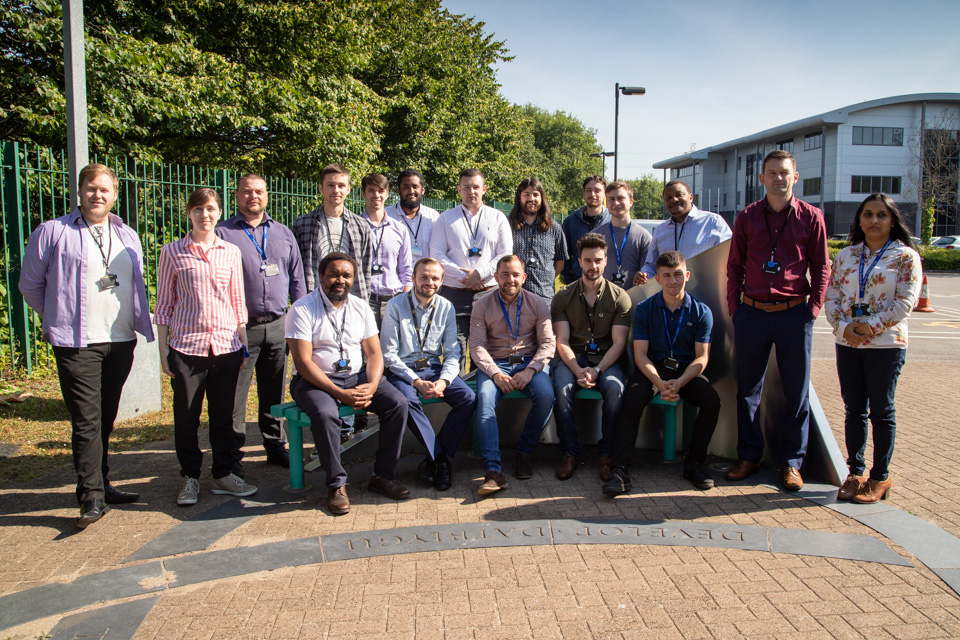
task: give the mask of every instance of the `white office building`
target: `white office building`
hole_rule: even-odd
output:
[[[762,197],[764,192],[758,180],[764,155],[775,149],[786,149],[795,156],[800,177],[794,192],[796,196],[824,210],[829,235],[847,234],[858,204],[870,193],[883,190],[897,202],[908,225],[919,229],[918,178],[920,140],[930,140],[931,131],[951,129],[952,148],[943,170],[956,175],[958,130],[960,126],[960,93],[924,93],[885,98],[852,105],[658,162],[653,167],[664,170],[664,180],[681,179],[691,185],[699,208],[718,212],[731,223],[737,210]],[[960,217],[957,210],[957,184],[953,182],[952,200],[938,205],[934,235],[960,233]]]

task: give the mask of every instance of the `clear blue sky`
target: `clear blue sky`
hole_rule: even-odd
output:
[[[903,94],[929,92],[960,92],[960,3],[956,0],[849,0],[782,2],[688,0],[684,2],[533,0],[444,0],[442,5],[452,12],[473,16],[506,45],[515,59],[497,69],[503,95],[513,103],[532,103],[549,110],[564,110],[596,130],[599,143],[612,152],[614,144],[614,85],[640,85],[648,89],[645,95],[620,97],[620,178],[632,178],[652,171],[654,162],[778,125],[867,100]]]

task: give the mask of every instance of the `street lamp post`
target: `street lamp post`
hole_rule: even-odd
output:
[[[615,155],[614,152],[606,151],[601,152],[592,153],[588,156],[595,158],[602,158],[602,169],[601,176],[605,178],[605,161],[606,157],[611,157]]]
[[[618,131],[619,109],[619,99],[621,92],[624,95],[645,95],[645,87],[627,86],[620,87],[619,83],[615,83],[615,138],[614,161],[614,181],[617,181],[618,169],[618,161],[619,157],[618,148]]]

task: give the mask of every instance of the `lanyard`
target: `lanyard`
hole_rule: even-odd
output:
[[[268,226],[264,224],[263,239],[263,247],[256,240],[254,235],[247,226],[243,226],[244,231],[256,248],[262,260],[263,265],[267,262],[267,257],[266,252],[268,232]]]
[[[461,212],[469,230],[471,231],[471,248],[476,247],[476,238],[478,233],[483,212],[482,206],[477,215],[477,223],[475,227],[471,227],[470,220],[466,212],[466,208],[461,205]]]
[[[682,325],[685,309],[681,306],[680,311],[680,315],[677,322],[676,329],[671,339],[669,329],[667,311],[665,307],[661,308],[663,314],[666,336],[670,352],[670,358],[674,357],[674,346],[679,334]]]
[[[781,237],[781,234],[789,222],[790,218],[790,208],[788,208],[785,221],[781,227],[777,230],[776,234],[772,233],[769,221],[769,216],[768,211],[764,208],[764,218],[766,225],[768,236],[771,243],[771,247],[770,260],[773,261],[773,259],[776,247]]]
[[[343,306],[343,316],[339,330],[337,328],[335,321],[332,316],[336,309],[328,310],[326,303],[321,294],[320,299],[324,309],[325,317],[330,317],[330,323],[335,334],[339,352],[340,360],[344,360],[343,351],[342,337],[345,329],[347,310],[346,306]]]
[[[376,258],[375,263],[380,265],[380,251],[387,222],[386,213],[379,226],[373,227],[371,233],[374,234],[379,230],[379,238],[373,250],[374,257]],[[369,214],[368,217],[368,222],[369,220]]]
[[[342,248],[344,235],[346,235],[346,222],[341,214],[341,233],[336,248],[334,248],[333,240],[327,220],[327,216],[322,210],[320,216],[326,231],[327,239],[330,249],[329,253],[335,251],[340,251]]]
[[[497,293],[500,306],[504,317],[507,323],[510,334],[514,339],[514,351],[516,351],[519,336],[520,326],[520,315],[523,298],[523,292],[521,291],[517,300],[516,317],[516,330],[511,326],[510,319],[505,305],[499,292]]]
[[[678,225],[674,222],[675,249],[675,251],[679,251],[679,240],[682,239],[683,230],[685,229],[685,218],[684,222],[679,225],[680,228],[678,236],[677,229]]]
[[[613,222],[610,222],[610,231],[616,258],[617,266],[617,272],[620,273],[621,271],[622,256],[629,232],[630,228],[630,223],[624,231],[624,236],[619,248],[617,248],[617,241],[615,235]]]
[[[109,257],[112,253],[112,235],[109,217],[107,219],[108,251],[104,255],[103,244],[102,230],[97,226],[98,233],[95,234],[93,230],[87,223],[81,214],[81,220],[89,232],[100,252],[102,257],[102,262],[107,274],[110,274],[109,265]]]
[[[423,220],[423,216],[418,212],[417,216],[418,220],[417,228],[415,232],[410,226],[402,208],[400,210],[401,218],[413,237],[413,245],[419,246],[417,243],[418,234]]]
[[[527,244],[526,261],[528,263],[533,255],[534,251],[534,242],[536,231],[535,226],[524,222],[524,227],[522,237]]]
[[[585,295],[581,290],[580,297],[585,309],[590,333],[590,343],[595,343],[595,334],[593,312],[594,314],[600,302],[600,292],[598,291],[597,299],[594,306],[593,310],[591,310],[587,303]]]
[[[410,290],[408,301],[410,309],[412,321],[417,337],[420,354],[423,356],[423,350],[425,341],[428,336],[436,310],[437,304],[435,298],[431,306],[431,312],[429,316],[426,328],[422,337],[420,336],[419,324],[416,318],[415,308],[413,300],[414,296],[414,292]]]
[[[867,250],[866,244],[864,242],[862,249],[859,264],[859,294],[858,299],[863,300],[865,293],[866,284],[870,274],[879,261],[882,257],[885,251],[892,242],[890,237],[884,245],[876,255],[868,268],[864,271],[864,260]]]

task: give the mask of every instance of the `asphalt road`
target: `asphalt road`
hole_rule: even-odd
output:
[[[960,361],[960,274],[952,273],[928,274],[928,290],[931,306],[936,310],[932,313],[913,312],[909,318],[909,340],[907,357],[908,361]],[[814,325],[814,338],[813,359],[835,359],[834,338],[831,327],[821,311]]]

